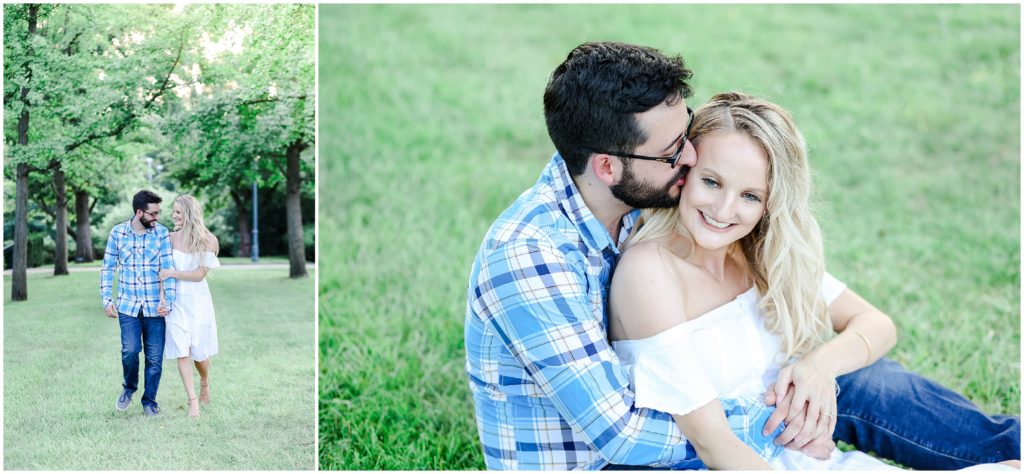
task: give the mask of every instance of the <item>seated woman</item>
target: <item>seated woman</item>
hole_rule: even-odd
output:
[[[810,178],[804,141],[788,113],[775,104],[736,92],[717,95],[695,113],[691,136],[699,158],[688,174],[677,209],[644,210],[639,230],[632,234],[615,272],[610,291],[609,332],[615,350],[630,374],[637,405],[671,413],[705,465],[714,469],[896,469],[862,452],[842,452],[829,445],[820,459],[773,444],[777,432],[761,437],[759,427],[730,426],[729,414],[736,399],[764,400],[763,395],[776,380],[788,384],[791,367],[780,377],[781,368],[797,360],[802,382],[796,395],[807,399],[807,413],[821,413],[814,437],[835,428],[835,378],[875,362],[896,344],[896,329],[891,319],[825,271],[821,232],[809,208]],[[762,424],[774,408],[765,406],[753,419]]]

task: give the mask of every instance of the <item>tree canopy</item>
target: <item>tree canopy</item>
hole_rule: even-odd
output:
[[[314,143],[314,5],[273,4],[258,5],[212,4],[172,5],[33,4],[4,5],[4,101],[5,177],[15,181],[14,252],[16,282],[24,253],[19,223],[27,221],[29,195],[40,209],[53,210],[56,275],[60,273],[69,196],[75,196],[75,221],[88,221],[97,200],[153,180],[155,164],[167,188],[197,194],[216,206],[239,205],[240,183],[256,181],[271,187],[288,182],[285,193],[299,215],[301,193],[311,195],[313,168],[309,154],[297,154]],[[289,162],[289,150],[296,150],[294,163]],[[223,199],[236,192],[234,200]]]

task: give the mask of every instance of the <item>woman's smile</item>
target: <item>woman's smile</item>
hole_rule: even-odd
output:
[[[719,222],[707,214],[702,211],[697,210],[709,228],[713,231],[720,232],[724,232],[728,230],[736,224]]]

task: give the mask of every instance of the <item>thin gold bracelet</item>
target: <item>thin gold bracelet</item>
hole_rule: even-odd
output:
[[[872,347],[870,342],[866,336],[855,330],[851,330],[849,331],[858,336],[863,340],[867,347],[868,351],[867,360],[866,358],[865,366],[869,365],[871,361],[872,357]]]

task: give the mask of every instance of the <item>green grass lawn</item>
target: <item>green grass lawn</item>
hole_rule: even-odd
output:
[[[322,469],[481,469],[483,465],[464,365],[463,330],[468,272],[482,237],[494,218],[535,181],[553,152],[543,121],[542,93],[549,75],[573,47],[588,40],[615,40],[644,44],[683,55],[694,72],[695,106],[719,91],[741,90],[771,99],[792,111],[808,141],[830,271],[894,318],[901,341],[891,354],[898,361],[961,392],[988,411],[1020,413],[1020,7],[1016,5],[719,5],[323,5],[320,10],[320,229],[321,233],[319,450]]]
[[[144,377],[144,359],[140,358],[140,385],[127,412],[117,412],[113,404],[121,391],[120,334],[117,321],[104,316],[99,297],[99,273],[73,273],[69,276],[29,275],[29,301],[12,303],[10,299],[10,277],[4,278],[4,469],[11,470],[43,469],[48,470],[307,470],[315,468],[314,295],[313,279],[290,280],[278,270],[213,270],[209,278],[216,311],[220,354],[213,356],[211,377],[212,405],[203,408],[199,421],[186,417],[186,396],[174,360],[165,361],[157,399],[163,414],[152,420],[143,415],[140,403]]]

